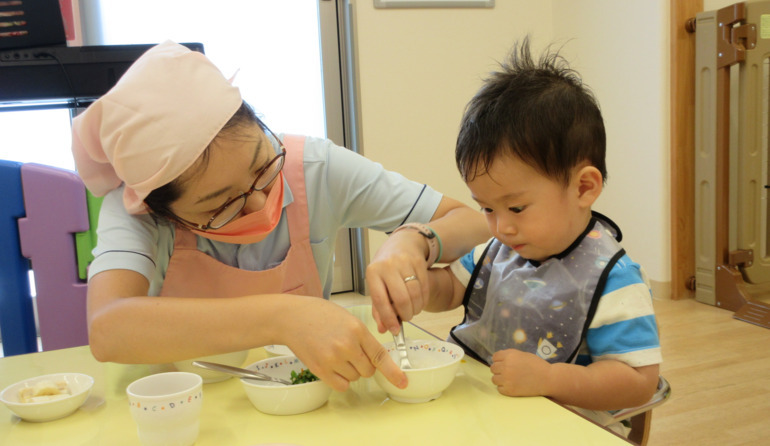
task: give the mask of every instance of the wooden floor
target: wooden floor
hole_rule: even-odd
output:
[[[660,329],[664,362],[661,366],[661,373],[672,385],[672,397],[666,404],[654,410],[651,431],[648,446],[678,445],[717,445],[722,446],[745,445],[770,445],[770,330],[734,319],[732,313],[691,299],[677,301],[656,300],[654,304]],[[462,310],[458,309],[452,312],[439,314],[422,313],[414,319],[414,323],[442,338],[446,337],[450,328],[462,319]],[[337,297],[341,304],[347,304],[360,301],[351,297]]]
[[[731,312],[689,299],[677,301],[655,300],[655,307],[660,329],[663,354],[662,374],[672,385],[672,399],[654,411],[649,446],[670,445],[770,445],[770,329],[750,324],[733,318]]]

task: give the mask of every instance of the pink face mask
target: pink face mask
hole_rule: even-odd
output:
[[[228,223],[220,229],[203,231],[192,229],[193,233],[208,239],[233,244],[251,244],[259,242],[266,238],[276,227],[282,214],[284,190],[283,177],[282,171],[275,181],[268,195],[265,205],[261,210],[249,213]]]

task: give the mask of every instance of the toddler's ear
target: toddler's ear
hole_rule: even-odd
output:
[[[575,177],[577,183],[578,197],[580,204],[585,207],[590,208],[602,192],[603,186],[603,178],[601,173],[596,167],[588,165],[580,168]]]

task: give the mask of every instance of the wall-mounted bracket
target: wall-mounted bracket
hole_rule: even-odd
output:
[[[734,266],[744,266],[748,267],[752,265],[754,260],[754,255],[753,250],[738,249],[733,251],[728,252],[728,261],[729,265]]]
[[[737,3],[718,10],[716,14],[718,24],[717,29],[718,34],[717,41],[717,68],[723,68],[745,60],[745,49],[754,47],[756,43],[756,26],[742,24],[738,27],[734,26],[742,22],[746,19],[746,8],[745,3]]]

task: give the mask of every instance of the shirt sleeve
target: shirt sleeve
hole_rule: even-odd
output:
[[[130,215],[125,209],[122,201],[123,187],[111,191],[105,196],[100,209],[99,222],[97,229],[98,244],[93,251],[94,259],[88,270],[89,279],[99,272],[114,269],[126,269],[138,272],[151,281],[155,273],[157,252],[158,228],[156,224],[149,215]]]
[[[337,219],[340,226],[349,228],[364,227],[385,232],[389,232],[405,222],[429,222],[442,199],[442,195],[428,186],[409,180],[399,173],[386,170],[383,166],[349,150],[338,146],[327,140],[315,140],[316,145],[321,145],[323,150],[316,151],[316,156],[306,156],[306,175],[319,179],[316,184],[308,187],[326,187],[326,205],[332,216]],[[326,172],[318,172],[321,168]]]
[[[603,293],[597,306],[596,312],[588,330],[586,340],[592,361],[612,359],[626,363],[633,367],[638,367],[660,363],[662,359],[656,320],[654,314],[652,298],[649,282],[643,269],[624,255],[611,270]]]
[[[450,269],[457,279],[467,288],[476,265],[481,259],[481,257],[490,241],[491,239],[486,242],[475,247],[471,251],[450,264]]]

